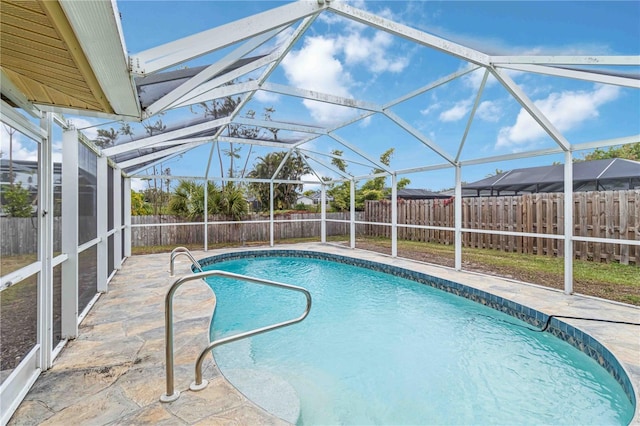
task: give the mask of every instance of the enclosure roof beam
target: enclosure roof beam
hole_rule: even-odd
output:
[[[180,99],[180,103],[175,103],[170,106],[171,109],[194,105],[213,100],[224,98],[228,96],[233,96],[240,95],[258,90],[259,86],[257,82],[252,80],[247,82],[228,85],[218,85],[214,88],[208,89],[204,92],[196,96],[189,98],[190,94]]]
[[[383,113],[402,128],[415,137],[421,142],[443,158],[448,161],[452,164],[455,164],[455,160],[440,147],[416,129],[393,112],[389,110],[387,110]]]
[[[344,2],[330,2],[328,8],[332,11],[340,15],[364,24],[378,29],[404,38],[414,42],[460,58],[472,63],[480,65],[488,65],[490,60],[490,56],[486,54],[450,41],[424,32],[416,29],[350,6]]]
[[[640,79],[636,78],[620,76],[606,73],[596,73],[585,70],[570,69],[555,67],[538,65],[522,64],[508,64],[506,65],[500,65],[499,68],[503,68],[521,71],[554,76],[568,78],[584,80],[592,82],[635,88],[640,88]]]
[[[364,110],[378,112],[382,112],[381,106],[373,103],[329,94],[300,88],[271,83],[264,83],[261,87],[261,89],[269,92],[311,100]]]
[[[383,164],[379,161],[377,161],[372,158],[363,151],[357,147],[351,144],[339,136],[333,133],[327,134],[334,140],[363,158],[368,161],[377,168],[385,171],[390,174],[393,174],[393,171],[387,166]]]
[[[290,149],[288,150],[270,179],[270,181],[273,181],[278,175],[284,166],[286,162],[294,150]]]
[[[241,117],[237,117],[232,121],[236,124],[241,124],[250,126],[254,126],[266,128],[271,128],[283,130],[287,130],[297,132],[324,135],[328,133],[324,128],[320,127],[296,124],[267,120],[252,119]]]
[[[197,103],[206,101],[217,98],[217,94],[209,94],[208,92],[221,88],[224,84],[239,78],[247,74],[272,63],[278,56],[277,52],[270,54],[222,75],[198,86],[171,104],[169,108],[176,108],[191,105]],[[252,84],[258,84],[254,80]]]
[[[184,128],[166,132],[123,144],[121,144],[102,150],[108,156],[119,154],[137,149],[148,147],[158,142],[162,142],[187,136],[204,131],[213,129],[228,124],[230,120],[229,117],[224,117],[219,119],[213,120]]]
[[[146,108],[145,112],[149,117],[165,110],[174,102],[178,100],[200,85],[206,82],[244,56],[263,44],[284,29],[284,27],[274,29],[249,40],[217,62],[209,66],[155,102]]]
[[[571,149],[570,143],[566,139],[539,109],[527,96],[521,88],[509,77],[505,71],[495,68],[491,68],[493,74],[530,115],[563,150],[567,151]]]
[[[486,68],[485,71],[472,108],[470,112],[468,120],[455,158],[455,162],[458,163],[467,138],[468,134],[476,112],[479,105],[482,94],[484,90],[489,72]]]
[[[158,151],[145,155],[128,160],[117,163],[119,167],[123,169],[127,168],[153,160],[163,158],[176,153],[182,153],[188,150],[207,143],[210,141],[204,141],[202,142],[193,142],[179,145],[172,148],[168,148],[164,150]]]
[[[284,142],[272,141],[255,139],[243,138],[232,137],[226,136],[220,136],[216,139],[220,142],[225,142],[266,147],[284,148],[288,149],[292,146],[290,143]]]
[[[303,148],[296,148],[302,153],[308,153],[325,157],[329,157],[329,158],[342,160],[348,163],[352,164],[356,164],[361,166],[370,167],[371,165],[370,163],[366,163],[357,161],[350,159],[337,155],[329,153],[320,152]]]
[[[326,7],[318,2],[304,1],[299,1],[275,8],[174,41],[152,48],[131,56],[131,61],[135,73],[150,74],[176,65],[258,35],[294,22],[320,11]]]
[[[309,159],[312,160],[320,165],[333,172],[339,175],[348,180],[351,180],[353,177],[349,174],[340,170],[334,166],[330,165],[319,159],[305,152],[304,156]]]
[[[482,67],[475,65],[470,65],[466,68],[458,71],[443,77],[433,82],[415,90],[392,101],[384,105],[383,108],[385,110],[405,101],[426,92],[438,87],[458,78],[463,76]]]
[[[640,65],[640,56],[605,56],[591,55],[587,56],[551,55],[525,55],[515,56],[490,56],[490,63],[494,65],[517,64],[562,65],[605,65],[636,66]]]
[[[397,175],[409,174],[422,172],[446,169],[454,167],[454,165],[447,163],[442,163],[440,164],[417,167],[397,170],[395,173]]]

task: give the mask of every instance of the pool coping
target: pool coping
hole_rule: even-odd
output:
[[[610,341],[614,327],[638,327],[623,324],[599,323],[577,319],[557,319],[554,315],[584,318],[594,318],[592,305],[617,313],[612,320],[621,321],[620,314],[629,322],[640,322],[640,309],[633,306],[582,295],[567,295],[557,290],[503,278],[454,270],[450,268],[372,252],[327,244],[308,244],[308,248],[302,248],[300,244],[290,248],[274,247],[256,247],[228,250],[199,259],[200,264],[204,267],[223,261],[252,257],[278,256],[311,258],[329,260],[366,268],[406,278],[468,299],[505,313],[538,328],[542,328],[548,322],[547,332],[565,341],[594,360],[618,382],[634,407],[634,415],[629,424],[640,424],[640,412],[637,383],[640,376],[640,361],[636,355],[636,363],[627,356],[616,357],[616,352],[621,352],[618,344]],[[544,304],[530,305],[538,301],[527,296],[531,292],[545,294]],[[640,354],[640,342],[636,339],[635,346],[633,341],[627,342],[636,347],[635,354]],[[587,305],[576,310],[578,301]],[[502,286],[506,284],[513,287],[506,291]],[[598,314],[597,318],[607,318]],[[390,266],[389,261],[395,262]]]

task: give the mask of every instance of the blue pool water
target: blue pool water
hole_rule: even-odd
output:
[[[311,313],[302,323],[218,348],[213,353],[221,371],[259,370],[282,379],[295,388],[300,400],[301,412],[298,423],[306,425],[329,424],[627,424],[633,416],[633,407],[618,383],[591,358],[550,334],[531,331],[519,320],[463,298],[411,281],[375,271],[323,260],[269,257],[221,262],[207,267],[306,287],[314,297]],[[212,334],[217,338],[296,317],[304,311],[305,297],[294,292],[219,278],[209,280],[218,300]],[[246,383],[233,383],[242,391]]]

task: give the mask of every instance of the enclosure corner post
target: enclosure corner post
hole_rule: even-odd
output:
[[[397,177],[395,173],[391,175],[391,227],[392,225],[391,234],[391,257],[397,257],[397,227],[398,223],[397,216],[398,218],[397,191]]]
[[[574,255],[573,242],[573,234],[574,230],[573,219],[573,166],[572,151],[565,151],[564,168],[564,243],[565,250],[564,253],[564,293],[568,295],[573,294],[573,259]]]
[[[270,247],[274,247],[274,183],[272,179],[270,182],[270,219],[269,223],[270,227]]]
[[[326,243],[326,238],[327,234],[326,229],[326,186],[323,182],[321,185],[321,201],[320,199],[321,205],[321,243]]]
[[[350,248],[354,249],[356,246],[356,234],[355,211],[355,180],[351,178],[350,183]]]
[[[455,181],[454,204],[454,218],[455,234],[454,238],[455,252],[455,269],[459,271],[462,269],[462,201],[461,166],[459,162],[455,169]]]

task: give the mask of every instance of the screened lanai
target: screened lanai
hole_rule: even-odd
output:
[[[41,372],[51,367],[66,342],[77,337],[79,324],[132,252],[131,192],[158,178],[173,188],[180,181],[269,185],[270,203],[263,221],[269,225],[268,245],[276,245],[275,227],[285,221],[275,218],[274,191],[278,184],[294,183],[321,193],[318,242],[327,243],[327,226],[333,222],[346,226],[347,247],[357,248],[356,234],[367,224],[356,212],[355,193],[369,180],[381,176],[390,190],[390,220],[376,224],[389,230],[389,257],[398,257],[398,230],[405,226],[453,233],[456,270],[463,270],[463,236],[488,233],[462,223],[463,182],[474,182],[495,170],[559,164],[554,182],[568,199],[573,194],[583,152],[640,143],[640,46],[632,41],[619,45],[606,37],[615,32],[637,34],[636,8],[624,22],[602,19],[592,30],[593,44],[574,39],[539,46],[533,34],[499,33],[502,10],[495,4],[455,2],[433,8],[425,2],[398,2],[399,10],[379,2],[316,1],[278,2],[192,2],[105,2],[1,0],[0,7],[2,119],[2,257],[13,261],[2,265],[0,286],[4,304],[10,291],[30,298],[30,335],[9,358],[3,354],[1,394],[4,424]],[[437,225],[398,224],[398,181],[410,179],[410,187],[453,191],[454,223]],[[555,233],[526,235],[564,243],[564,293],[573,294],[573,244],[601,243],[638,249],[640,240],[618,233],[604,237],[575,235],[574,203],[564,203],[559,214],[563,222]],[[350,202],[344,219],[328,218],[327,191],[343,183],[349,188]],[[31,214],[10,218],[6,193],[19,184],[29,186]],[[260,159],[277,152],[285,152],[269,177],[249,178],[249,171]],[[310,171],[292,181],[285,173],[286,160],[297,156]],[[202,249],[208,250],[208,234],[217,232],[207,215],[200,221],[188,223],[203,230]],[[460,26],[449,29],[438,25],[438,13],[460,14]],[[560,27],[578,25],[558,19],[545,24],[549,39],[558,36]],[[522,2],[520,20],[528,13],[545,23],[537,4]],[[464,19],[485,20],[485,33],[466,32]],[[3,336],[9,336],[11,311],[2,306]],[[628,229],[640,227],[637,207],[629,214]],[[490,233],[506,237],[522,234],[505,228]],[[389,161],[380,158],[390,147],[394,149]]]

